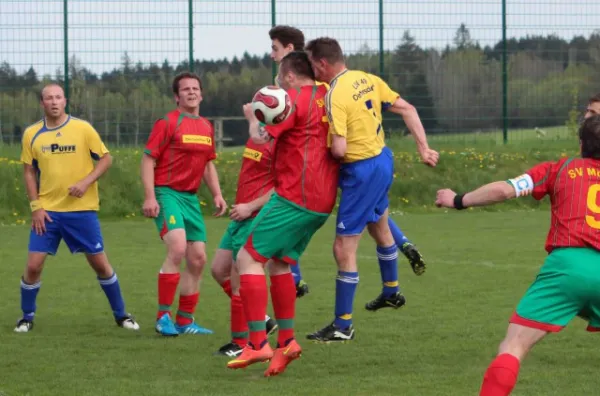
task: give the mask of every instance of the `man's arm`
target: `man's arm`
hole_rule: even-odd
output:
[[[255,118],[250,120],[249,121],[249,134],[254,143],[259,144],[263,144],[267,143],[272,140],[272,136],[267,132],[265,127],[261,125],[259,121]]]
[[[35,168],[30,164],[24,163],[24,182],[26,189],[27,195],[30,202],[38,201],[37,177]]]
[[[410,132],[414,138],[420,152],[429,148],[426,137],[425,131],[417,111],[415,107],[402,98],[398,97],[388,109],[388,111],[392,112],[401,116]]]
[[[231,220],[240,221],[244,220],[248,218],[255,212],[261,209],[269,200],[274,190],[275,189],[270,189],[268,192],[248,203],[235,205],[231,211],[230,216]]]
[[[347,149],[347,142],[345,136],[342,136],[333,134],[331,137],[332,138],[331,149],[330,149],[333,157],[338,160],[343,159],[346,153]]]
[[[214,203],[217,209],[216,216],[220,216],[224,214],[227,209],[227,205],[222,195],[217,171],[216,167],[212,161],[207,163],[203,177],[206,184],[213,197]]]
[[[143,185],[144,191],[144,195],[146,200],[151,199],[155,199],[154,182],[154,171],[156,164],[156,160],[148,154],[144,153],[142,157],[141,166],[141,180]]]
[[[331,149],[332,156],[339,161],[345,157],[347,149],[347,116],[345,106],[343,102],[344,96],[338,95],[331,89],[326,96],[326,106],[327,116],[329,123],[329,133],[331,140]]]
[[[73,185],[69,187],[69,194],[78,198],[81,198],[86,192],[89,187],[95,182],[111,167],[112,163],[112,157],[109,153],[105,153],[98,161],[96,165],[92,171],[88,175],[78,182]]]

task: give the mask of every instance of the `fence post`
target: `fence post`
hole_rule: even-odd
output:
[[[276,0],[271,0],[271,27],[277,26],[276,25]],[[277,66],[276,62],[272,61],[272,82],[274,81],[277,74],[278,73]]]
[[[193,0],[188,0],[188,22],[189,44],[189,71],[194,73],[194,54],[193,47],[194,49],[193,38]]]
[[[503,142],[505,145],[508,141],[508,64],[507,41],[507,20],[506,0],[502,0],[502,107],[503,129]]]
[[[383,78],[384,70],[384,29],[383,6],[383,0],[379,0],[379,73],[381,78]]]
[[[69,76],[69,68],[68,45],[68,0],[63,0],[63,27],[64,39],[63,37],[64,45],[64,89],[66,101],[66,112],[69,113],[69,106],[70,108],[69,99],[70,95]]]

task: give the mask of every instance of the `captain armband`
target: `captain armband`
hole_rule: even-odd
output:
[[[508,183],[512,185],[515,190],[515,197],[525,196],[531,194],[535,186],[532,177],[528,174],[524,174],[514,178],[507,180]]]

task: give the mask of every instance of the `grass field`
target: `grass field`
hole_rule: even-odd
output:
[[[451,396],[476,395],[484,372],[504,334],[509,315],[532,280],[545,256],[542,246],[549,221],[547,212],[445,213],[441,211],[435,214],[415,214],[396,217],[400,226],[419,245],[428,260],[428,270],[422,278],[413,275],[404,259],[400,264],[400,279],[408,305],[399,311],[385,310],[373,314],[364,310],[364,303],[380,292],[379,276],[373,243],[365,238],[360,249],[360,280],[355,306],[356,339],[347,345],[316,345],[304,340],[305,335],[332,320],[335,269],[331,253],[333,222],[328,223],[316,236],[302,260],[302,270],[312,292],[297,302],[297,334],[304,351],[302,358],[292,364],[283,376],[267,379],[261,377],[266,365],[253,366],[243,371],[226,370],[226,359],[211,354],[228,339],[228,299],[206,272],[196,319],[216,332],[209,336],[182,336],[175,339],[160,339],[153,330],[156,301],[156,276],[164,251],[149,220],[104,221],[103,227],[109,256],[118,273],[129,311],[135,315],[143,328],[136,335],[115,326],[104,295],[82,256],[71,256],[62,244],[58,256],[48,260],[39,297],[36,326],[31,334],[11,333],[19,314],[19,279],[25,262],[28,226],[1,226],[0,269],[0,357],[0,395],[161,395],[362,395]],[[585,332],[585,323],[577,318],[564,332],[547,338],[524,363],[514,396],[591,395],[598,387],[596,374],[600,359],[595,353],[599,339]],[[228,222],[209,218],[209,258],[214,251]]]

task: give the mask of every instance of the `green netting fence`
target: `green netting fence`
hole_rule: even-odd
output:
[[[465,142],[493,142],[571,139],[588,98],[600,90],[600,32],[597,17],[600,13],[600,2],[587,0],[575,3],[564,0],[344,0],[127,0],[44,0],[28,1],[0,0],[0,142],[17,145],[24,127],[42,117],[37,95],[44,82],[57,81],[64,85],[69,101],[69,112],[90,121],[112,146],[142,145],[154,121],[174,106],[170,82],[179,71],[192,70],[202,75],[205,89],[201,113],[216,122],[222,146],[242,145],[247,135],[240,108],[260,86],[271,83],[274,68],[268,55],[270,48],[268,29],[277,23],[301,27],[307,39],[327,35],[340,40],[350,66],[383,76],[390,85],[417,107],[431,139]],[[386,133],[400,137],[407,133],[401,119],[385,118]]]

